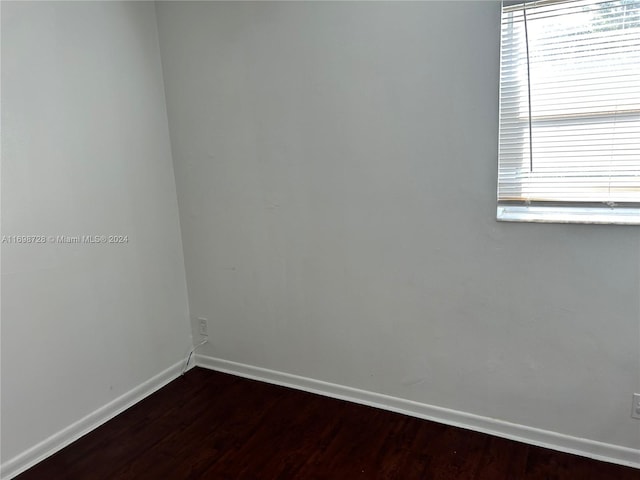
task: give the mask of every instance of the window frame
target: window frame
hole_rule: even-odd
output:
[[[600,224],[614,224],[635,225],[640,224],[640,200],[628,202],[608,202],[594,199],[583,201],[571,200],[539,201],[523,198],[505,199],[500,197],[500,178],[498,184],[498,198],[496,216],[497,220],[511,222],[577,223]],[[640,116],[640,110],[632,109],[617,111],[600,111],[596,108],[590,112],[544,115],[537,115],[531,114],[522,118],[521,112],[513,111],[513,127],[520,121],[527,137],[530,123],[547,122],[558,123],[566,119],[568,123],[572,120],[602,118],[609,119],[623,115]],[[503,64],[503,25],[505,10],[517,10],[520,5],[539,3],[551,4],[556,3],[567,3],[566,0],[548,0],[543,2],[527,1],[505,1],[501,4],[500,55],[500,95],[499,122],[501,122],[504,114],[502,106]],[[501,150],[502,125],[499,123],[498,167],[500,172],[500,163],[506,155]],[[525,179],[518,185],[526,187],[527,183]],[[530,187],[535,182],[529,182]],[[640,188],[640,177],[638,183]],[[640,166],[640,156],[638,160]]]

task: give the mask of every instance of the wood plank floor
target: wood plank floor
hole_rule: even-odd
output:
[[[128,410],[16,478],[20,480],[87,479],[96,480],[143,479],[377,479],[482,480],[517,479],[640,480],[640,470],[600,462],[364,406],[206,370],[195,368]]]

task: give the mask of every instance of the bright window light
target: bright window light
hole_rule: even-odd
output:
[[[498,220],[525,221],[640,224],[640,0],[543,0],[530,2],[502,2],[498,185]]]

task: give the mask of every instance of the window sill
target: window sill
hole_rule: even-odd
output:
[[[548,206],[498,205],[497,210],[497,220],[509,222],[567,223],[600,224],[640,225],[640,208],[622,207],[590,207],[568,206]]]

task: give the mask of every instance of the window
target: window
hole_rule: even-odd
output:
[[[498,187],[498,220],[527,221],[640,224],[640,0],[542,0],[527,2],[502,2]]]

